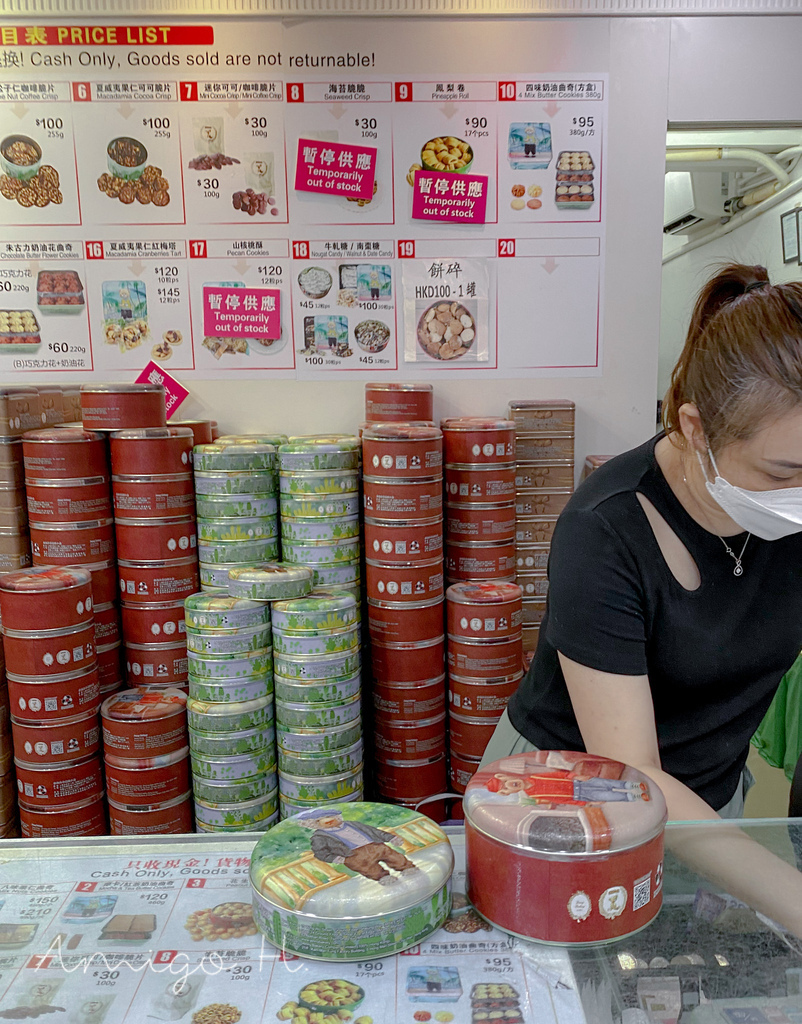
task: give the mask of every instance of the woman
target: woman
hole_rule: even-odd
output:
[[[771,286],[764,268],[730,265],[714,276],[701,291],[664,406],[665,433],[601,466],[575,493],[556,526],[549,564],[550,597],[535,659],[485,752],[484,763],[528,748],[583,749],[629,763],[652,777],[664,791],[671,819],[694,820],[742,814],[748,745],[782,677],[802,648],[802,283]],[[800,900],[788,926],[802,933],[802,883],[795,871]],[[747,863],[759,852],[740,850]]]

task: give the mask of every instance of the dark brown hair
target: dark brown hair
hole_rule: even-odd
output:
[[[708,443],[714,453],[732,442],[747,440],[765,423],[802,404],[802,283],[770,285],[765,267],[730,264],[722,267],[702,288],[693,311],[683,350],[675,367],[663,405],[663,424],[667,433],[679,436],[679,409],[684,403],[693,402],[698,408]]]

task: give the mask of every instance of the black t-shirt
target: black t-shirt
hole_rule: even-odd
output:
[[[802,646],[802,533],[773,542],[750,537],[743,559],[743,576],[733,575],[734,563],[719,537],[706,531],[690,517],[667,484],[653,453],[660,436],[602,465],[576,490],[556,526],[550,556],[548,605],[534,662],[508,707],[512,725],[531,742],[544,749],[584,749],[556,652],[583,665],[612,674],[649,676],[663,768],[718,810],[733,796],[747,756],[749,741],[766,711],[784,672],[792,665]],[[648,498],[692,555],[702,578],[696,591],[685,590],[669,570],[636,493]],[[739,555],[747,534],[726,538],[733,551]]]

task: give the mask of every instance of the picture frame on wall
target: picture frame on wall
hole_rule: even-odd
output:
[[[783,260],[785,264],[800,262],[799,219],[800,210],[795,208],[781,215],[781,227]]]

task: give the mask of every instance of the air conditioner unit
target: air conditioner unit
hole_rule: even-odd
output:
[[[671,234],[683,234],[705,221],[719,221],[725,214],[724,204],[729,192],[729,174],[709,170],[700,172],[676,171],[667,172],[665,176],[664,232]]]

